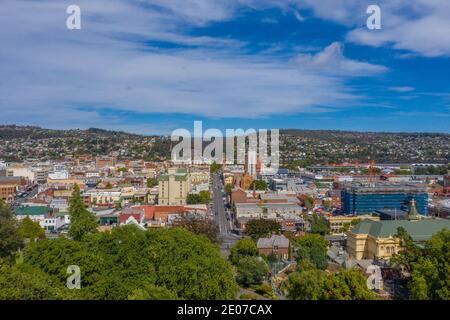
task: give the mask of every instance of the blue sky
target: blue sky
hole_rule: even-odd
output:
[[[382,11],[382,30],[366,29],[367,6],[375,1],[339,0],[147,0],[3,0],[0,6],[0,123],[37,125],[49,128],[84,128],[95,127],[147,134],[167,134],[178,127],[193,130],[193,120],[202,120],[205,128],[268,128],[331,129],[369,131],[409,131],[450,132],[450,2],[445,0],[376,0]],[[82,30],[66,29],[66,7],[72,4],[80,5],[82,13]]]

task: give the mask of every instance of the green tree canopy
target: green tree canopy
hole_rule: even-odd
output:
[[[443,175],[448,173],[449,167],[445,166],[427,166],[425,167],[415,167],[414,169],[414,173],[418,175]]]
[[[358,270],[344,270],[334,273],[328,274],[324,271],[313,268],[298,272],[294,272],[290,274],[285,287],[288,292],[288,298],[294,300],[372,300],[377,299],[375,295],[367,286],[367,280]]]
[[[267,277],[269,272],[269,268],[266,262],[262,258],[251,256],[244,256],[237,261],[236,268],[237,272],[236,279],[239,284],[245,287],[248,287],[252,285],[256,285],[262,283]]]
[[[351,269],[349,270],[340,270],[339,272],[329,275],[326,289],[324,294],[324,298],[328,300],[375,300],[376,298],[375,294],[368,288],[367,284],[367,280],[365,276],[361,274],[358,270]]]
[[[304,271],[291,273],[286,284],[286,288],[288,292],[287,299],[296,300],[315,300],[324,299],[324,292],[327,285],[327,276],[325,272],[321,270],[315,269],[310,269]]]
[[[75,265],[79,266],[82,272],[81,283],[82,287],[87,287],[93,285],[100,277],[100,272],[103,266],[104,258],[93,250],[91,252],[85,243],[61,237],[56,239],[49,240],[45,240],[30,244],[24,251],[24,262],[45,272],[59,281],[64,286],[68,276],[67,269],[70,265]]]
[[[132,293],[128,296],[128,300],[176,300],[178,299],[177,295],[173,292],[163,287],[156,286],[151,284],[144,285],[144,287],[132,290]]]
[[[218,172],[221,168],[221,166],[214,161],[210,166],[210,173],[214,173]]]
[[[155,178],[148,178],[147,181],[147,186],[148,188],[152,188],[158,185],[158,180]]]
[[[219,243],[218,234],[219,232],[217,224],[212,220],[201,218],[183,216],[180,218],[173,222],[173,226],[183,228],[195,234],[199,235],[203,235],[207,237],[212,243]]]
[[[232,266],[220,256],[218,247],[207,241],[202,237],[194,235],[190,232],[177,228],[172,229],[150,230],[147,235],[149,246],[147,250],[148,254],[153,257],[152,261],[156,272],[156,285],[163,286],[172,291],[177,293],[180,298],[189,299],[234,299],[237,288],[233,276]]]
[[[6,204],[0,199],[0,258],[5,258],[12,259],[15,252],[23,247],[23,239],[19,232],[19,226],[17,221],[13,215],[8,205]]]
[[[210,191],[204,190],[205,191],[201,191],[197,194],[188,194],[187,199],[187,204],[207,204],[209,203],[211,199],[211,195]]]
[[[268,189],[268,187],[266,181],[262,180],[254,180],[251,185],[251,188],[255,187],[256,190],[264,191]]]
[[[323,236],[316,234],[309,234],[297,239],[294,243],[294,249],[296,253],[297,257],[297,261],[299,265],[305,260],[309,260],[314,267],[320,269],[326,269],[328,265],[327,248],[328,250],[328,242]]]
[[[418,300],[450,300],[450,230],[444,229],[432,236],[430,240],[426,242],[424,247],[416,246],[404,228],[399,228],[397,234],[400,239],[400,244],[403,249],[397,254],[392,257],[390,263],[394,266],[401,266],[409,272],[410,276],[406,278],[407,284],[411,299]]]
[[[305,197],[303,202],[305,207],[309,210],[313,208],[314,206],[314,198],[310,196],[307,196]]]
[[[237,289],[231,264],[221,257],[217,246],[206,240],[204,236],[198,236],[180,228],[162,229],[145,231],[133,226],[114,227],[111,232],[87,234],[79,241],[63,238],[39,241],[30,245],[24,252],[24,264],[42,271],[56,281],[60,287],[64,286],[68,276],[66,268],[70,265],[78,265],[81,271],[81,290],[75,290],[76,298],[87,299],[176,299],[231,299],[235,297]]]
[[[60,283],[44,272],[38,269],[23,265],[10,266],[8,262],[0,259],[0,300],[29,300],[66,299],[70,298],[69,292]]]
[[[234,243],[230,250],[230,259],[233,264],[236,264],[242,257],[249,256],[257,256],[257,248],[256,243],[252,239],[247,237],[243,237]]]
[[[81,198],[79,186],[75,184],[71,199],[69,205],[70,222],[69,231],[69,235],[75,240],[80,240],[87,234],[92,233],[97,231],[98,224],[96,218],[93,213],[89,212],[85,207],[82,199]]]
[[[248,221],[245,228],[245,233],[253,239],[256,240],[260,238],[267,237],[274,233],[279,233],[281,230],[281,224],[273,220],[265,219],[254,219]]]
[[[311,225],[311,232],[316,234],[325,235],[329,233],[329,229],[328,224],[325,218],[314,213],[310,219]]]
[[[22,220],[19,225],[18,231],[21,237],[25,239],[30,239],[28,240],[33,241],[38,238],[45,238],[45,231],[40,225],[38,222],[33,221],[28,217],[27,217],[23,219]]]

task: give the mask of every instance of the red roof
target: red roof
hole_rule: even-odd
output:
[[[177,213],[185,213],[192,210],[191,208],[187,208],[183,206],[147,206],[143,205],[145,206],[141,206],[133,207],[139,209],[140,209],[144,211],[144,220],[162,220],[167,221],[168,214]]]
[[[33,200],[29,201],[30,203],[41,204],[48,204],[47,201],[37,198],[35,199],[31,199]]]
[[[133,217],[137,220],[136,221],[140,222],[141,218],[141,214],[133,214],[121,213],[119,217],[119,224],[121,224],[126,223],[126,221],[131,217]]]

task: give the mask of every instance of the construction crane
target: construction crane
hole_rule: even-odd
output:
[[[374,162],[375,161],[371,160],[369,162],[369,183],[372,184],[373,182],[373,166]]]

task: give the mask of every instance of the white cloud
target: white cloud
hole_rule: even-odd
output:
[[[369,76],[387,71],[387,67],[367,63],[345,58],[342,44],[338,42],[334,42],[322,51],[314,55],[310,54],[301,54],[297,56],[296,60],[299,65],[321,71],[325,73],[333,75],[352,76]]]
[[[406,86],[400,86],[396,87],[389,87],[388,90],[402,93],[414,91],[415,89],[414,87]]]
[[[358,43],[377,47],[382,46],[391,46],[397,49],[410,51],[427,57],[450,56],[450,1],[422,0],[412,0],[410,1],[396,1],[394,5],[389,5],[388,1],[383,1],[380,5],[382,12],[382,30],[378,31],[372,31],[365,28],[358,28],[349,33],[348,40]]]
[[[261,22],[267,24],[278,24],[278,20],[270,17],[266,17],[262,19]]]
[[[301,14],[299,11],[294,11],[294,15],[298,21],[303,22],[306,20]]]
[[[230,18],[239,5],[261,5],[248,0],[231,1],[225,6],[222,1],[172,1],[78,0],[83,16],[82,30],[70,31],[65,28],[66,8],[72,1],[50,1],[4,0],[1,7],[9,13],[2,22],[4,27],[0,30],[1,49],[0,54],[0,107],[3,117],[14,123],[28,119],[42,125],[87,126],[127,126],[119,116],[104,116],[103,109],[147,113],[183,113],[218,118],[233,117],[252,118],[284,113],[307,112],[322,112],[330,107],[337,108],[352,106],[362,99],[345,86],[347,77],[371,75],[386,71],[384,67],[345,58],[340,44],[336,42],[315,55],[299,55],[295,61],[285,61],[265,55],[248,56],[241,53],[242,43],[233,39],[191,36],[187,31],[195,26]],[[191,48],[163,48],[149,45],[153,40],[195,46]]]
[[[262,0],[258,2],[283,7],[290,7],[296,10],[311,9],[316,17],[341,24],[353,29],[348,35],[347,39],[356,43],[375,47],[386,46],[391,46],[396,49],[410,51],[402,57],[414,57],[413,53],[428,57],[450,56],[450,1],[444,0],[380,0],[376,1],[370,0]],[[368,17],[366,10],[368,6],[374,4],[380,6],[382,15],[382,30],[367,30],[366,21]]]

